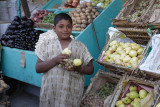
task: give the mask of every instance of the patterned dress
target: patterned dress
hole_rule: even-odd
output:
[[[43,73],[42,80],[41,90],[40,97],[40,107],[79,107],[80,105],[83,92],[84,84],[84,75],[76,72],[77,71],[68,71],[57,66],[55,66],[47,72],[45,73]],[[39,58],[43,61],[45,61],[49,60],[58,55],[62,52],[62,48],[57,36],[54,32],[53,30],[52,30],[40,35],[39,41],[37,42],[35,52]],[[92,58],[88,50],[84,44],[76,40],[75,41],[73,38],[68,47],[72,52],[71,59],[79,58],[82,59],[83,63],[83,66],[87,65]]]

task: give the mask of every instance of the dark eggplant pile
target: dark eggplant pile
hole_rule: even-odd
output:
[[[5,33],[6,34],[3,34],[1,38],[1,42],[2,46],[6,46],[8,47],[21,49],[26,50],[34,51],[35,47],[35,43],[38,41],[39,37],[40,34],[44,32],[40,30],[35,30],[33,27],[34,23],[31,19],[27,19],[27,17],[23,16],[20,18],[19,16],[15,16],[13,22],[12,20],[11,25],[9,25]]]

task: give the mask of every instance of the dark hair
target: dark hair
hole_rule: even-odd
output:
[[[70,16],[68,14],[64,13],[59,13],[61,14],[57,14],[54,19],[54,25],[55,27],[57,23],[62,20],[62,19],[67,20],[72,24],[72,20]]]

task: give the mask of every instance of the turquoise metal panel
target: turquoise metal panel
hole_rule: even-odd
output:
[[[2,69],[3,75],[19,80],[25,82],[39,87],[41,86],[41,82],[42,74],[40,74],[36,73],[35,69],[35,65],[37,60],[37,57],[34,52],[30,51],[28,51],[12,48],[7,47],[3,47],[2,50]],[[25,68],[21,67],[20,64],[20,60],[21,56],[20,54],[21,52],[25,52]]]
[[[114,0],[106,9],[102,11],[100,15],[94,20],[94,25],[96,33],[100,48],[102,50],[106,42],[106,36],[107,38],[106,32],[107,32],[109,27],[112,26],[111,23],[111,19],[116,17],[117,15],[120,11],[123,5],[123,1],[121,0]],[[95,39],[91,24],[84,30],[84,31],[79,34],[80,35],[76,37],[76,39],[84,43],[88,48],[88,49],[93,57],[95,61],[97,59],[98,59],[99,55],[98,49],[96,43],[96,39]],[[93,62],[95,71],[93,75],[86,75],[85,80],[85,86],[86,86],[91,82],[90,79],[97,73],[98,69],[102,69],[102,66],[98,65],[94,60],[94,62]]]

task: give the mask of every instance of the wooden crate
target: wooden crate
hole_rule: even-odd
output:
[[[154,2],[156,0],[128,0],[125,4],[121,11],[120,12],[115,19],[111,20],[114,22],[112,24],[117,26],[118,27],[132,27],[143,28],[147,28],[148,26],[148,24],[142,22],[144,21],[140,20],[142,19],[141,17],[145,15],[148,11]],[[145,3],[142,4],[145,4],[146,3],[146,6],[143,6],[143,9],[139,9],[141,8],[139,7],[137,7],[141,4],[142,5],[141,1],[142,2],[145,1]],[[135,16],[132,17],[138,16],[137,17],[136,19],[130,18],[128,17],[131,17],[135,12]],[[143,10],[143,12],[138,12],[138,9],[142,11]],[[137,15],[136,13],[137,10]]]
[[[119,28],[117,27],[118,30],[125,34],[125,35],[136,43],[138,44],[145,45],[146,47],[142,55],[144,57],[148,49],[151,42],[150,41],[151,38],[148,33],[146,29],[129,28]],[[133,72],[131,71],[133,71],[137,70],[139,65],[135,68],[131,68],[123,66],[117,65],[115,63],[107,62],[103,62],[102,57],[103,59],[104,51],[105,53],[107,49],[108,51],[109,44],[112,40],[109,39],[109,34],[107,34],[107,38],[106,43],[97,61],[97,63],[106,67],[109,69],[123,74],[124,72],[128,72],[129,74]],[[153,30],[152,32],[154,32]]]
[[[105,100],[105,104],[107,104],[109,106],[111,102],[111,99],[115,96],[113,96],[115,92],[113,88],[112,92],[114,92],[108,96],[104,97],[104,98],[99,96],[101,91],[100,92],[101,88],[102,87],[107,83],[113,85],[115,85],[115,90],[117,85],[118,84],[120,79],[121,79],[121,76],[120,76],[113,74],[103,71],[99,70],[95,76],[92,80],[92,81],[85,92],[83,97],[82,100],[81,107],[103,107],[104,102]],[[109,97],[109,100],[106,100],[107,97]]]
[[[115,94],[110,107],[115,107],[116,105],[116,103],[117,101],[122,99],[122,95],[125,96],[126,95],[123,95],[127,90],[125,90],[125,88],[127,85],[127,83],[132,83],[141,85],[146,86],[152,88],[153,88],[153,96],[154,100],[152,104],[153,105],[154,105],[154,101],[155,101],[159,91],[159,86],[158,82],[155,82],[140,78],[138,78],[131,76],[127,76],[122,78],[124,79],[119,83],[117,87],[120,87],[118,88],[117,88],[117,92]]]

